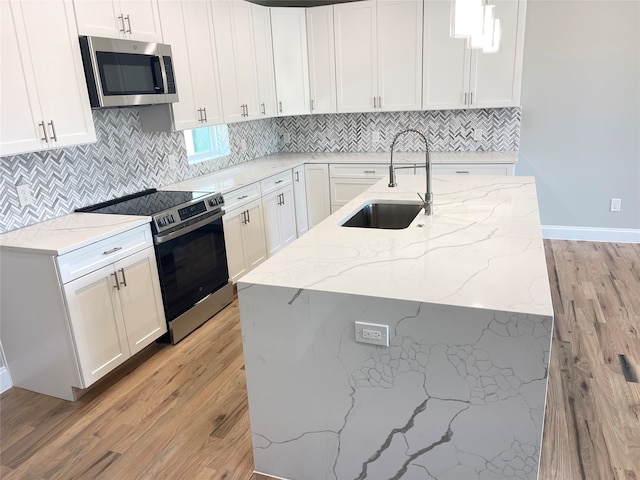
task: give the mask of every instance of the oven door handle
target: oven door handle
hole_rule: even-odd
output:
[[[212,216],[205,219],[201,221],[190,225],[186,227],[172,232],[165,235],[156,235],[154,238],[154,244],[160,244],[174,239],[198,229],[199,228],[220,219],[225,214],[225,210],[221,210],[218,214]]]

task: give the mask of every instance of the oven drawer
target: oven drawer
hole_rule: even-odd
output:
[[[286,171],[281,173],[270,177],[261,181],[261,185],[262,195],[265,195],[280,188],[292,183],[292,174],[290,169]]]
[[[153,245],[153,241],[149,224],[146,224],[67,253],[57,257],[60,280],[64,284],[105,266],[111,264],[136,252]]]
[[[234,209],[261,197],[260,182],[255,183],[224,194],[225,210],[230,211]]]

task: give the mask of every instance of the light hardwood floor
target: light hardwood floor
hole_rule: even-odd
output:
[[[74,403],[14,388],[0,396],[0,479],[162,479],[269,480],[253,473],[250,433],[237,303],[234,303],[177,346],[152,345],[138,358]],[[640,479],[640,384],[625,381],[618,355],[624,355],[637,378],[640,374],[640,245],[553,241],[545,241],[547,260],[556,317],[540,473],[540,480]]]

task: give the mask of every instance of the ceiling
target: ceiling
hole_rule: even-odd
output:
[[[360,0],[248,0],[250,2],[270,7],[309,7],[342,3],[346,3]]]

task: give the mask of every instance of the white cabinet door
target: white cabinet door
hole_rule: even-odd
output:
[[[123,315],[117,288],[118,281],[113,266],[110,265],[63,285],[77,355],[79,362],[83,383],[82,387],[85,388],[126,360],[130,355]]]
[[[269,8],[258,5],[251,5],[255,43],[256,63],[256,68],[258,81],[259,103],[259,113],[262,118],[272,117],[276,116],[276,93],[272,41],[270,13]]]
[[[284,246],[281,238],[279,221],[280,197],[280,191],[276,191],[262,197],[262,203],[264,214],[265,234],[268,258],[270,257]]]
[[[19,44],[19,35],[23,40],[26,34],[21,30],[22,24],[14,21],[12,10],[17,8],[19,13],[19,5],[4,1],[0,3],[0,97],[2,104],[0,111],[0,155],[7,155],[42,149],[47,147],[47,143],[44,139],[44,124],[39,125],[43,120],[35,83],[35,78],[28,53],[23,56],[20,51]],[[21,32],[15,27],[20,27]]]
[[[308,217],[309,228],[314,227],[331,214],[330,205],[329,168],[327,164],[305,164],[305,182],[307,199]]]
[[[292,185],[289,185],[280,190],[281,202],[279,208],[279,222],[281,242],[284,247],[294,241],[297,237],[296,215],[294,193]]]
[[[378,0],[376,13],[377,23],[378,109],[384,111],[397,111],[420,110],[422,106],[422,52],[423,4],[422,0]]]
[[[311,103],[311,113],[336,113],[335,46],[334,37],[333,6],[328,6],[306,8],[309,67],[309,84]]]
[[[160,289],[155,255],[153,247],[149,247],[126,258],[114,264],[117,279],[120,285],[119,292],[130,354],[134,355],[162,335],[167,332],[167,324],[165,318]]]
[[[20,53],[28,88],[33,80],[38,95],[29,99],[30,103],[38,103],[42,116],[36,123],[36,130],[43,140],[40,148],[55,148],[84,143],[94,142],[96,139],[79,47],[77,34],[71,4],[62,0],[51,0],[46,2],[18,1],[10,2],[13,18],[17,26],[16,31]],[[12,138],[13,147],[17,147],[16,137],[32,136],[31,133],[14,131],[12,127],[9,131],[8,139]],[[11,52],[13,39],[9,39],[8,52],[15,57],[15,51]],[[18,95],[25,94],[19,88]],[[34,76],[29,79],[31,70]],[[10,68],[19,67],[20,63]],[[9,29],[9,37],[13,31]]]
[[[470,101],[470,106],[474,108],[490,108],[516,106],[520,103],[520,92],[522,72],[523,50],[526,5],[524,1],[500,0],[494,2],[496,15],[502,22],[502,38],[499,52],[484,54],[479,50],[473,50],[471,68]]]
[[[230,280],[234,283],[243,275],[248,271],[247,262],[244,245],[244,226],[246,222],[246,207],[241,207],[236,209],[229,211],[223,216],[226,253]]]
[[[304,165],[293,168],[293,185],[295,205],[296,218],[297,236],[299,237],[308,231],[309,227],[307,207],[305,172]]]
[[[78,30],[80,35],[96,36],[155,42],[163,42],[161,31],[157,0],[74,0],[74,7]]]
[[[333,212],[339,207],[344,205],[362,193],[379,180],[379,176],[378,178],[331,178],[330,184],[331,194],[331,206]]]
[[[435,0],[425,0],[424,22],[423,109],[451,109],[466,108],[465,100],[468,100],[468,89],[470,61],[470,50],[466,48],[466,40],[450,38],[450,27],[451,5],[449,1]]]
[[[248,270],[251,270],[267,259],[267,249],[265,237],[265,228],[262,204],[260,200],[256,200],[244,206],[247,216],[247,220],[244,226],[244,233],[243,242],[245,249],[245,256]]]
[[[336,68],[337,111],[342,113],[374,111],[377,101],[378,86],[377,80],[376,35],[376,4],[374,0],[356,2],[334,5],[335,46]]]
[[[127,39],[154,42],[163,43],[157,0],[119,0],[120,11],[124,16]]]
[[[276,90],[279,115],[298,115],[310,113],[309,78],[306,23],[305,8],[280,7],[271,9],[271,14]]]

